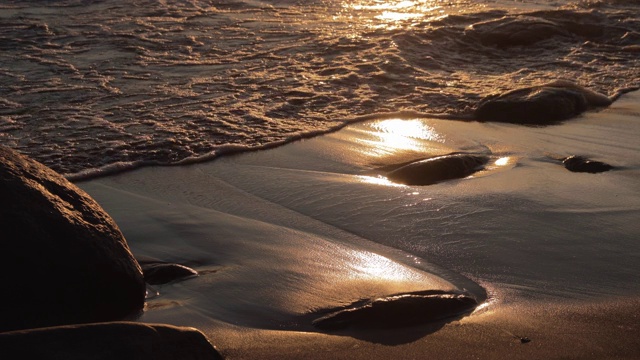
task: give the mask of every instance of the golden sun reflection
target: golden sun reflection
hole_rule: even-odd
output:
[[[497,159],[494,164],[497,166],[504,166],[510,163],[510,157],[502,157],[498,159]]]
[[[351,265],[352,269],[350,274],[352,278],[396,281],[417,280],[422,277],[420,273],[410,268],[401,265],[385,257],[373,253],[361,251],[352,251],[350,257],[352,261]]]
[[[394,28],[395,24],[403,21],[430,18],[441,16],[444,11],[441,6],[435,5],[438,2],[434,0],[404,0],[400,1],[378,0],[363,0],[359,1],[346,1],[344,7],[350,9],[360,11],[366,11],[378,13],[372,17],[383,22],[374,26],[379,27]]]
[[[425,142],[431,141],[442,142],[441,136],[431,127],[420,120],[410,120],[392,119],[390,120],[383,120],[372,123],[371,127],[375,130],[372,134],[376,138],[372,140],[359,140],[367,145],[366,152],[371,155],[380,157],[402,151],[422,151],[425,147]]]
[[[406,185],[395,183],[382,176],[357,176],[362,182],[372,184],[385,186],[400,187],[406,187]]]
[[[377,16],[378,19],[387,21],[394,22],[412,19],[419,18],[423,16],[420,14],[412,13],[408,13],[392,12],[386,11],[381,14],[382,15]]]

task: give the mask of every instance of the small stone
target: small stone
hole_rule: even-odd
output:
[[[580,156],[573,155],[568,157],[563,160],[563,163],[566,169],[573,172],[577,172],[598,173],[605,172],[613,169],[614,167],[608,164],[602,162],[590,160],[584,157]]]
[[[141,265],[145,280],[149,284],[154,285],[165,284],[172,281],[198,275],[198,272],[188,267],[179,264],[159,262],[141,262]]]

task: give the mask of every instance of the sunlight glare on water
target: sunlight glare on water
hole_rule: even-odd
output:
[[[431,127],[419,120],[412,120],[393,119],[389,120],[384,120],[372,123],[371,127],[374,131],[375,140],[361,140],[367,145],[367,154],[380,157],[402,151],[418,151],[424,148],[424,141],[431,141],[442,142],[441,136]]]
[[[437,4],[441,1],[435,0],[412,0],[396,1],[374,0],[364,1],[346,1],[342,6],[348,10],[353,10],[361,12],[372,12],[373,16],[369,19],[364,21],[368,23],[367,25],[376,28],[384,28],[389,30],[401,27],[408,24],[412,26],[413,22],[434,20],[445,15],[445,11],[442,6]]]

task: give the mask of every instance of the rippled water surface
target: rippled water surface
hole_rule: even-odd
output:
[[[586,1],[539,1],[523,3],[512,1],[378,1],[374,0],[252,1],[131,1],[65,0],[61,1],[3,1],[0,5],[0,143],[16,148],[65,174],[90,173],[151,163],[175,163],[241,149],[268,146],[336,128],[359,116],[406,110],[466,116],[486,94],[564,78],[609,95],[623,89],[640,85],[640,6],[636,0]]]

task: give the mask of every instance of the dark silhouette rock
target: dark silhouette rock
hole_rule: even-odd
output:
[[[608,164],[602,162],[590,160],[586,158],[581,156],[577,156],[573,155],[563,159],[563,164],[568,171],[576,172],[599,173],[608,171],[613,169],[614,167]]]
[[[202,333],[195,329],[166,325],[125,322],[110,322],[45,328],[10,332],[0,334],[0,353],[4,360],[21,359],[44,359],[87,360],[98,359],[109,360],[113,359],[126,360],[171,360],[175,359],[188,360],[214,360],[223,358]]]
[[[449,293],[441,291],[427,291],[415,293],[401,294],[373,300],[357,302],[342,308],[326,311],[330,313],[313,321],[313,325],[322,330],[337,330],[347,328],[393,328],[410,326],[437,321],[471,312],[477,305],[477,301],[471,297],[463,294]]]
[[[474,115],[477,120],[484,121],[504,122],[521,124],[540,125],[551,124],[574,117],[591,108],[611,105],[611,101],[608,97],[568,81],[557,81],[544,85],[519,89],[499,95],[491,95],[481,101],[476,108]]]
[[[446,180],[466,177],[482,169],[489,160],[489,156],[460,153],[455,153],[421,160],[402,165],[391,171],[386,175],[388,179],[394,182],[407,185],[429,185]]]
[[[176,280],[198,275],[198,272],[188,267],[178,264],[161,262],[159,261],[139,261],[141,267],[143,272],[145,281],[149,284],[154,285],[164,284]]]
[[[120,319],[143,308],[146,291],[141,269],[133,257],[122,234],[114,222],[93,199],[80,189],[49,168],[10,149],[0,146],[0,198],[2,202],[0,209],[0,281],[3,291],[0,301],[0,331]]]

